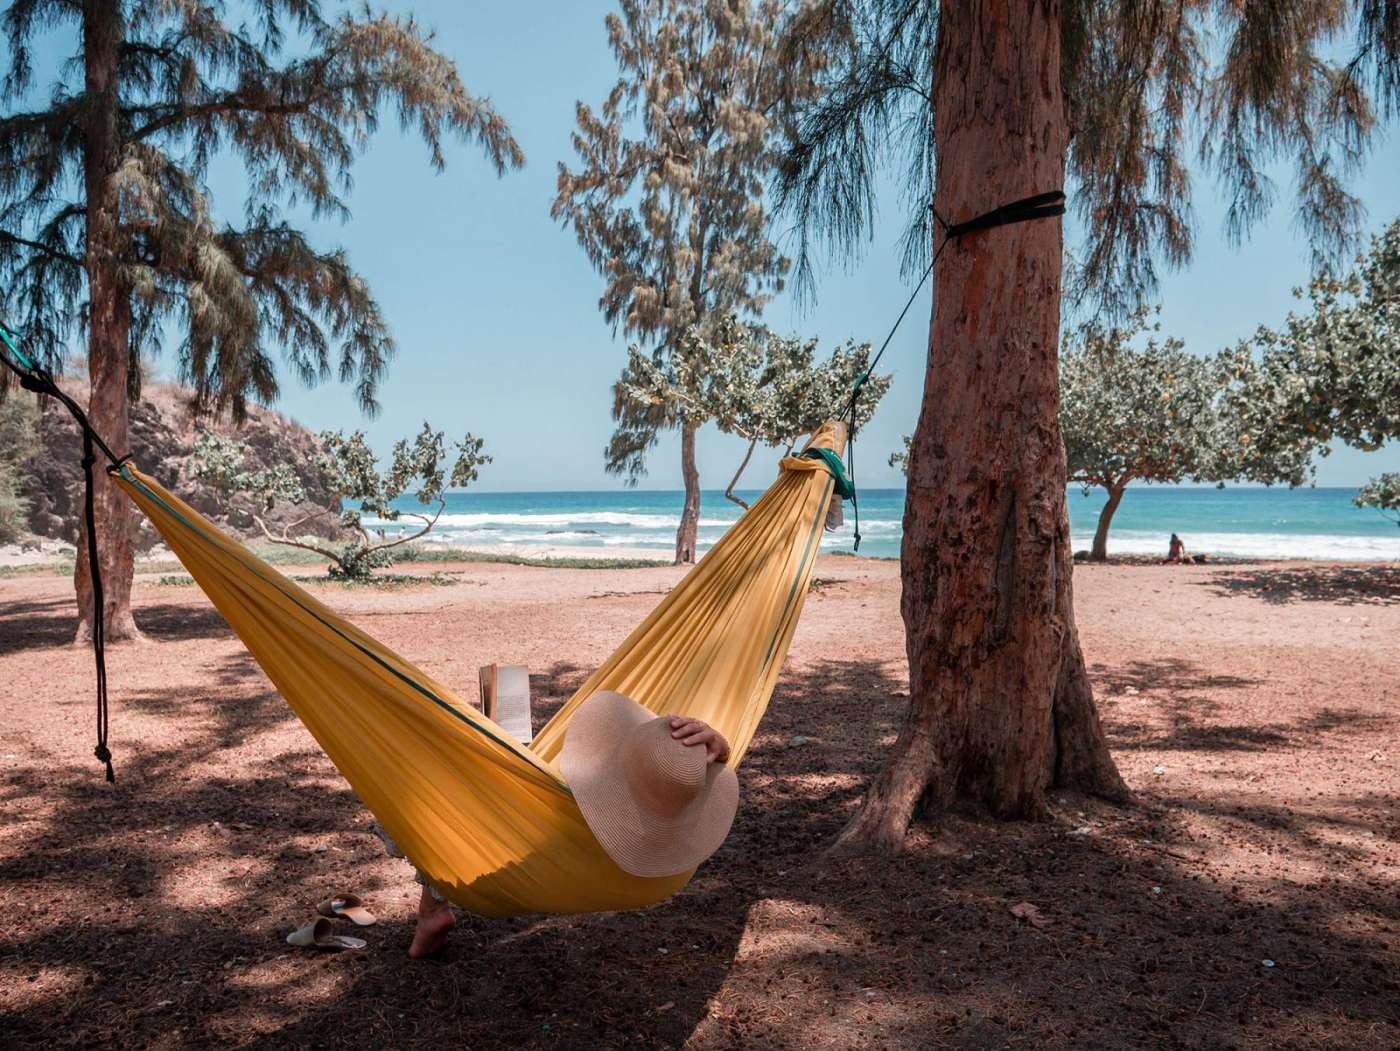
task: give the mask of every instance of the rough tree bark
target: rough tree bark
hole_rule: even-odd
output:
[[[973,234],[946,245],[935,270],[935,300],[922,411],[910,448],[902,559],[902,607],[911,680],[909,713],[883,770],[837,844],[839,850],[897,850],[915,813],[961,800],[978,802],[999,818],[1041,819],[1048,815],[1045,792],[1050,785],[1079,788],[1120,799],[1128,794],[1106,751],[1074,626],[1064,453],[1058,423],[1058,347],[1062,238],[1060,222],[1039,220]],[[1008,201],[1063,186],[1069,130],[1060,80],[1060,4],[1054,0],[978,0],[941,6],[935,72],[937,210],[951,220],[967,219]]]
[[[694,563],[696,559],[697,536],[701,497],[698,471],[695,458],[695,441],[696,427],[683,423],[681,430],[681,444],[682,470],[685,489],[684,507],[677,533],[674,564]]]
[[[115,181],[121,154],[118,101],[118,61],[123,29],[120,6],[107,0],[85,0],[83,18],[87,113],[84,123],[84,173],[86,200],[86,262],[90,303],[88,344],[90,395],[87,411],[90,423],[118,456],[128,450],[131,296],[120,261],[119,205]],[[104,589],[104,627],[107,640],[140,637],[129,607],[134,567],[135,514],[127,498],[110,481],[100,456],[94,468],[96,525],[99,563]],[[85,521],[80,528],[75,583],[80,620],[75,641],[81,643],[91,639],[94,610]]]
[[[1122,500],[1125,490],[1125,485],[1107,486],[1108,499],[1099,516],[1091,551],[1091,558],[1096,561],[1105,561],[1107,557],[1106,543],[1112,519]]]

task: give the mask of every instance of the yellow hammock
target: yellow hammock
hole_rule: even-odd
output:
[[[779,478],[526,746],[452,693],[339,616],[141,472],[124,463],[113,477],[146,514],[359,796],[404,853],[444,895],[471,912],[489,916],[617,910],[642,907],[666,898],[688,883],[690,872],[667,878],[638,878],[618,868],[596,842],[558,771],[557,758],[570,718],[583,700],[599,689],[618,690],[659,714],[683,713],[704,719],[730,738],[733,765],[741,761],[768,703],[806,595],[834,482],[823,459],[789,456],[781,460]],[[845,426],[829,422],[813,435],[806,448],[843,451]]]

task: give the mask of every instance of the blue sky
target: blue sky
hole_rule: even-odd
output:
[[[456,60],[469,90],[492,98],[524,147],[528,167],[497,180],[478,150],[453,143],[444,174],[433,173],[421,143],[389,121],[354,170],[350,223],[309,223],[319,244],[344,247],[377,295],[400,349],[381,392],[382,413],[372,421],[360,416],[350,391],[333,383],[310,391],[288,378],[278,408],[312,428],[364,428],[379,450],[428,421],[437,427],[483,435],[496,461],[483,472],[480,489],[609,489],[622,484],[602,471],[602,451],[610,434],[609,387],[624,357],[625,340],[606,327],[596,305],[602,286],[571,233],[548,218],[560,159],[570,162],[575,100],[598,104],[616,77],[602,21],[611,4],[521,0],[508,4],[466,4],[458,0],[387,1],[389,11],[411,12],[437,32],[437,45]],[[1197,180],[1197,257],[1188,271],[1168,276],[1162,287],[1163,327],[1197,353],[1210,353],[1249,334],[1261,323],[1278,323],[1293,304],[1291,288],[1307,281],[1308,251],[1291,227],[1288,173],[1279,172],[1279,208],[1242,249],[1228,248],[1219,233],[1223,208],[1211,184]],[[898,273],[899,200],[892,189],[868,250],[854,266],[829,265],[819,280],[817,304],[801,313],[788,295],[771,304],[763,320],[780,332],[820,336],[824,346],[851,338],[879,343],[911,292]],[[903,480],[884,463],[917,419],[930,306],[925,289],[881,363],[896,374],[894,385],[858,445],[859,477],[866,486],[899,485]],[[1368,210],[1368,233],[1400,213],[1400,149],[1393,134],[1379,146],[1357,186]],[[1343,449],[1319,463],[1319,484],[1353,485],[1385,469],[1400,470],[1400,446],[1369,454]],[[743,454],[741,443],[708,427],[697,446],[704,487],[722,488]],[[653,453],[644,488],[679,488],[678,443],[668,435]],[[220,211],[235,216],[241,209],[242,181],[237,167],[223,163],[210,179]],[[755,459],[746,483],[766,485],[772,467]]]

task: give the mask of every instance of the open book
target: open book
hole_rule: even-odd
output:
[[[492,664],[479,669],[483,713],[520,741],[528,744],[533,738],[528,669],[522,666],[503,666]]]

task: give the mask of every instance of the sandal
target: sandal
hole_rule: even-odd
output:
[[[356,950],[364,949],[368,943],[363,939],[333,933],[331,921],[323,916],[312,923],[293,932],[286,937],[286,943],[297,947],[310,948],[328,951]]]
[[[319,903],[315,909],[320,916],[331,919],[344,918],[352,920],[356,925],[361,927],[375,925],[377,918],[364,907],[362,899],[355,895],[347,893],[340,893]]]

